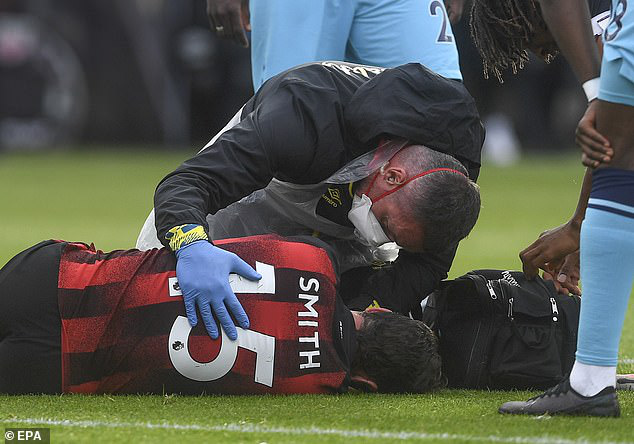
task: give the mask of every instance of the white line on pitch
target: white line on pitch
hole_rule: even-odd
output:
[[[0,423],[11,424],[45,425],[56,426],[89,428],[93,427],[161,429],[199,431],[214,431],[244,433],[263,434],[313,435],[320,436],[327,435],[348,438],[363,438],[397,440],[452,440],[522,444],[582,444],[589,443],[614,444],[624,444],[628,442],[590,441],[585,439],[573,440],[563,438],[546,436],[538,437],[529,437],[515,436],[503,437],[491,435],[487,436],[481,436],[441,433],[401,432],[384,432],[372,430],[361,430],[327,429],[316,427],[305,427],[301,428],[265,426],[255,424],[237,423],[212,426],[193,424],[182,424],[134,422],[80,421],[39,418],[17,418],[13,419],[1,419]]]
[[[634,364],[634,358],[623,358],[618,360],[618,363],[623,364]]]

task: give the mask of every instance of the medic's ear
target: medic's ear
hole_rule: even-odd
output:
[[[373,393],[378,391],[378,387],[376,383],[364,376],[357,375],[351,377],[351,381],[350,386],[355,389],[364,392],[369,393]]]
[[[381,174],[385,176],[385,180],[391,185],[400,185],[404,183],[407,179],[407,175],[406,171],[402,168],[397,166],[390,166],[381,171]]]

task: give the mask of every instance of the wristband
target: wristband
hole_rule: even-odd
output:
[[[171,250],[175,252],[184,246],[199,240],[209,240],[207,234],[202,226],[194,224],[184,224],[172,228],[165,234],[165,239],[169,241],[169,246]]]
[[[600,78],[596,77],[583,83],[582,86],[586,95],[588,102],[590,102],[598,97],[599,88],[600,82]]]

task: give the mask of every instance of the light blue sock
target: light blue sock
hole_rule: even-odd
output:
[[[617,192],[611,192],[612,186],[605,187],[597,194],[593,185],[593,190],[581,231],[581,280],[583,289],[576,360],[584,364],[612,367],[617,365],[619,343],[634,276],[634,206],[624,204],[619,202],[623,187]],[[634,186],[628,186],[629,190],[629,201],[634,195]],[[605,198],[614,195],[614,200]]]

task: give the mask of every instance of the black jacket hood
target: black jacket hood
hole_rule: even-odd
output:
[[[485,131],[473,98],[461,82],[444,78],[415,62],[385,71],[366,82],[357,89],[344,111],[344,117],[349,134],[363,145],[367,144],[385,134],[402,137],[455,157],[470,164],[476,168],[480,166],[482,145],[484,141]]]

